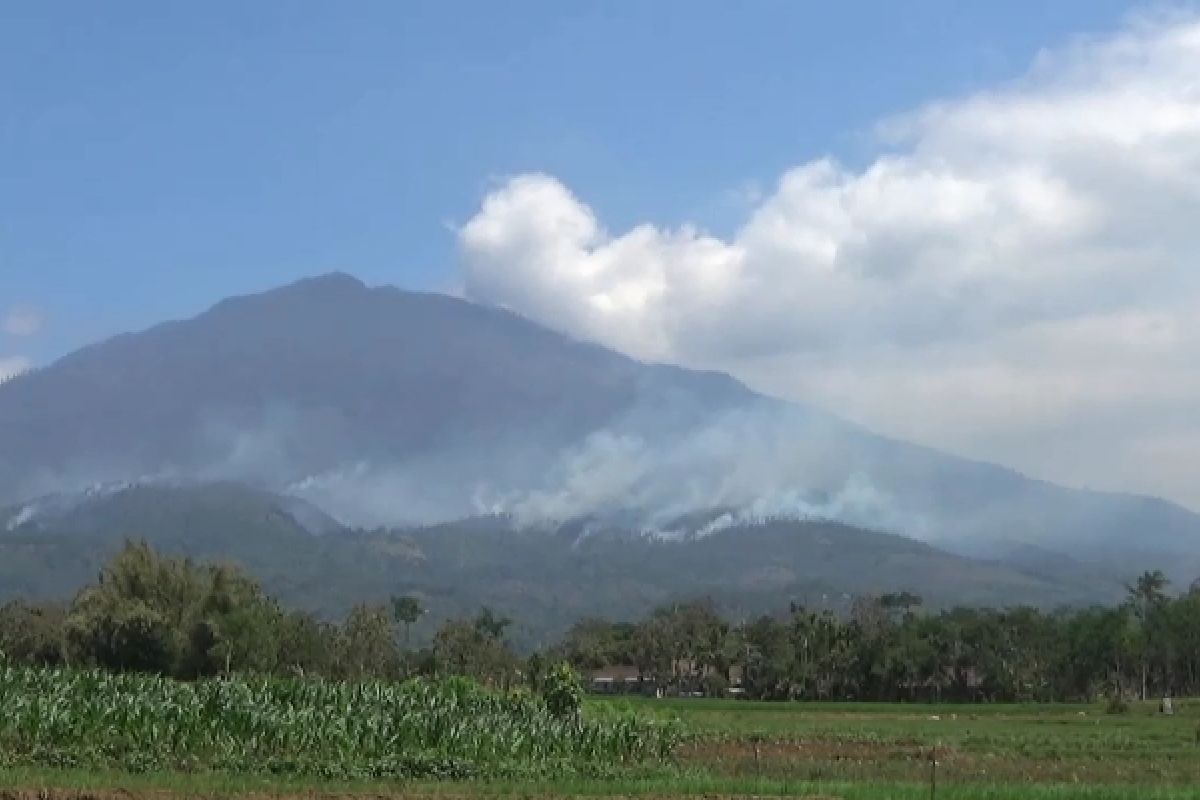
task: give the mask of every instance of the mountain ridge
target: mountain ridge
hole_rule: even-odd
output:
[[[931,609],[958,604],[1055,607],[1113,601],[1123,590],[1118,580],[1060,570],[1055,576],[1040,576],[1005,565],[955,555],[909,538],[818,520],[777,520],[726,528],[706,536],[671,540],[642,535],[628,529],[591,529],[587,520],[542,530],[516,528],[508,518],[482,517],[429,526],[370,531],[343,528],[315,531],[297,516],[293,499],[232,482],[208,484],[136,484],[78,497],[13,526],[15,509],[0,509],[0,561],[0,603],[7,600],[64,601],[93,579],[103,563],[129,539],[146,541],[161,552],[199,560],[237,563],[262,580],[265,589],[289,606],[330,619],[342,618],[356,603],[386,602],[392,594],[416,594],[430,612],[421,631],[430,633],[438,621],[489,606],[520,621],[519,639],[527,646],[549,642],[580,618],[595,616],[635,620],[657,605],[708,597],[733,618],[769,613],[792,601],[845,613],[855,596],[900,591],[919,593]]]
[[[1167,567],[1176,579],[1189,581],[1200,568],[1200,515],[1158,498],[1063,488],[996,465],[873,434],[828,412],[759,395],[728,375],[639,362],[601,346],[564,336],[507,311],[448,296],[366,285],[346,273],[331,273],[265,292],[224,299],[204,312],[90,345],[0,387],[0,502],[13,502],[111,480],[235,481],[275,492],[289,490],[343,522],[358,525],[432,524],[490,512],[506,512],[532,525],[595,516],[631,519],[650,529],[692,511],[737,508],[742,522],[773,517],[827,517],[857,527],[903,533],[959,553],[985,557],[1002,555],[1004,542],[1021,542],[1109,568]]]

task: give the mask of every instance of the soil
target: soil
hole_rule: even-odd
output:
[[[132,791],[120,790],[21,789],[0,789],[0,800],[202,800],[209,800],[227,796],[217,793],[176,793],[159,790]],[[458,796],[442,794],[385,794],[375,793],[353,794],[332,794],[315,792],[310,794],[301,793],[283,794],[249,793],[232,795],[239,800],[478,800],[487,796],[483,793]],[[751,796],[729,795],[698,795],[693,800],[752,800]],[[841,800],[838,796],[824,795],[807,795],[794,800]],[[635,800],[681,800],[679,795],[665,795],[660,797],[650,796],[639,796]],[[570,800],[556,796],[545,800]],[[605,797],[604,800],[623,800],[618,797]],[[522,800],[536,800],[522,796]]]

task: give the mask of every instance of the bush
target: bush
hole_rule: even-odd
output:
[[[550,713],[558,718],[574,717],[579,713],[582,703],[583,691],[578,676],[568,662],[561,662],[546,673],[543,679],[542,690],[543,698]]]

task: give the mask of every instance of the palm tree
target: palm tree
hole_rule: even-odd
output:
[[[1160,570],[1144,571],[1134,584],[1126,584],[1129,601],[1134,607],[1138,616],[1142,633],[1141,674],[1141,700],[1147,700],[1147,686],[1149,647],[1148,619],[1150,612],[1166,600],[1165,589],[1170,582]]]
[[[497,642],[501,641],[507,628],[512,624],[512,619],[494,612],[490,607],[484,606],[476,617],[474,624],[475,631],[483,637]]]

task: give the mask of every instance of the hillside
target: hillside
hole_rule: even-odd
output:
[[[1144,568],[1165,568],[1176,582],[1189,582],[1200,573],[1200,515],[1158,499],[1072,490],[1027,478],[1012,471],[873,435],[826,412],[757,395],[728,376],[644,363],[552,332],[510,313],[439,295],[369,287],[336,273],[263,293],[225,300],[198,316],[92,345],[0,386],[0,503],[16,503],[114,482],[182,483],[231,481],[303,500],[347,526],[430,526],[479,515],[504,514],[519,528],[553,529],[573,519],[590,518],[623,530],[667,532],[680,517],[726,509],[730,531],[775,518],[838,520],[849,526],[900,533],[961,554],[1020,561],[1030,549],[1127,577]],[[219,554],[228,542],[207,528],[190,546],[212,536],[209,551]]]
[[[287,604],[328,617],[340,617],[356,602],[383,601],[393,594],[418,593],[431,611],[420,629],[426,632],[446,616],[472,613],[486,603],[514,617],[521,626],[515,633],[525,644],[544,642],[584,616],[638,619],[653,607],[670,602],[710,596],[734,619],[776,610],[792,602],[845,610],[853,595],[906,590],[921,594],[931,606],[1037,604],[1046,607],[1111,600],[1122,591],[1116,581],[1077,580],[1065,567],[1053,578],[953,555],[897,535],[876,533],[830,522],[779,521],[729,528],[706,536],[668,540],[612,530],[583,534],[580,523],[549,531],[517,530],[504,518],[484,518],[392,531],[313,530],[299,519],[313,512],[291,499],[229,483],[193,486],[134,486],[91,495],[44,511],[15,525],[25,507],[0,511],[0,598],[66,599],[96,575],[102,563],[128,538],[145,539],[164,552],[241,563]]]

